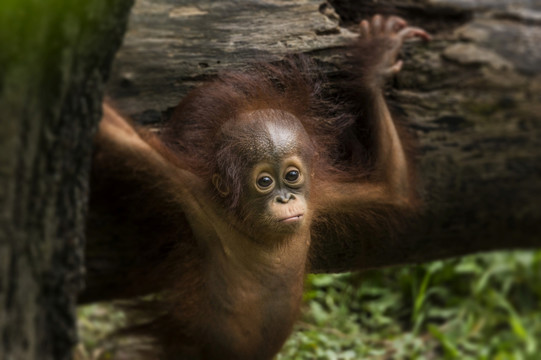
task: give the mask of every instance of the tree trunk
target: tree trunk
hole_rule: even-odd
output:
[[[121,41],[131,1],[92,0],[83,3],[63,0],[44,1],[5,0],[0,5],[0,106],[2,110],[0,134],[0,358],[12,360],[43,359],[69,359],[76,340],[75,313],[76,297],[83,284],[84,225],[88,190],[88,179],[93,132],[101,113],[102,93],[114,54]]]
[[[541,48],[541,5],[527,0],[516,0],[511,7],[507,1],[413,0],[356,1],[352,0],[333,0],[330,5],[319,0],[291,1],[225,1],[139,0],[134,8],[125,42],[116,58],[108,93],[119,110],[144,124],[158,124],[189,90],[223,69],[237,68],[254,59],[277,60],[289,52],[304,52],[316,58],[331,76],[341,60],[344,45],[356,35],[357,22],[376,13],[397,14],[433,33],[434,39],[429,45],[407,44],[404,49],[405,66],[395,79],[388,95],[391,102],[396,103],[419,139],[419,189],[424,203],[420,214],[391,246],[388,239],[362,239],[356,244],[345,244],[343,250],[329,249],[325,256],[316,256],[315,271],[342,271],[352,267],[367,268],[425,261],[492,249],[533,247],[541,245]],[[89,287],[84,299],[99,299],[104,290],[105,278],[109,287],[122,282],[122,274],[133,262],[134,254],[115,250],[112,239],[94,239],[88,248]],[[146,264],[138,262],[136,266],[140,271]]]

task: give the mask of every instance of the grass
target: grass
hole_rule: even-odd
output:
[[[425,265],[375,271],[363,274],[321,275],[309,277],[305,294],[307,310],[297,328],[284,347],[277,359],[509,359],[538,359],[541,342],[541,252],[514,252],[470,256],[459,259],[439,261]]]
[[[538,360],[541,347],[541,251],[533,252],[522,251],[478,255],[414,266],[366,272],[362,274],[351,273],[336,275],[311,275],[307,278],[305,296],[305,310],[293,333],[278,356],[277,360],[330,359],[443,359]],[[114,359],[116,344],[105,339],[111,323],[122,322],[122,315],[106,307],[93,305],[79,309],[81,343],[77,349],[88,357],[81,356],[77,359]]]

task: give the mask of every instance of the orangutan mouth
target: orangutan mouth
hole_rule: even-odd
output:
[[[304,214],[299,214],[279,220],[279,222],[287,223],[300,221],[302,219],[303,215]]]

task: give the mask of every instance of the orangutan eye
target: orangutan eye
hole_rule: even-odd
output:
[[[287,181],[291,182],[295,182],[299,177],[299,171],[297,170],[290,170],[290,171],[286,173],[285,178]]]
[[[270,186],[273,182],[272,178],[268,176],[261,176],[257,181],[258,186],[262,188],[266,188]]]

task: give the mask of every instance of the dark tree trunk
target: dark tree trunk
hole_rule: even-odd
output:
[[[397,14],[433,33],[435,39],[427,46],[407,45],[404,49],[405,66],[388,93],[390,101],[397,104],[419,139],[419,188],[424,204],[419,216],[398,239],[386,246],[387,239],[363,240],[317,258],[315,271],[343,270],[360,263],[366,268],[425,261],[492,249],[535,247],[541,244],[541,88],[541,5],[527,0],[513,2],[512,8],[507,1],[417,0],[358,1],[352,0],[335,0],[328,4],[321,1],[209,1],[158,0],[150,2],[141,0],[135,6],[126,40],[116,59],[108,92],[119,110],[142,123],[158,124],[190,89],[223,69],[239,67],[253,59],[278,60],[288,52],[305,52],[316,58],[331,76],[336,69],[344,45],[354,37],[358,21],[376,13]],[[87,300],[103,298],[107,287],[122,283],[122,273],[131,266],[144,269],[144,258],[115,245],[111,238],[93,239],[89,247]]]
[[[100,116],[102,93],[114,54],[120,44],[132,0],[94,0],[82,2],[61,0],[45,1],[6,1],[0,3],[0,292],[0,358],[17,360],[42,359],[69,359],[76,340],[75,313],[76,297],[83,283],[84,228],[88,190],[88,178],[93,132]]]

